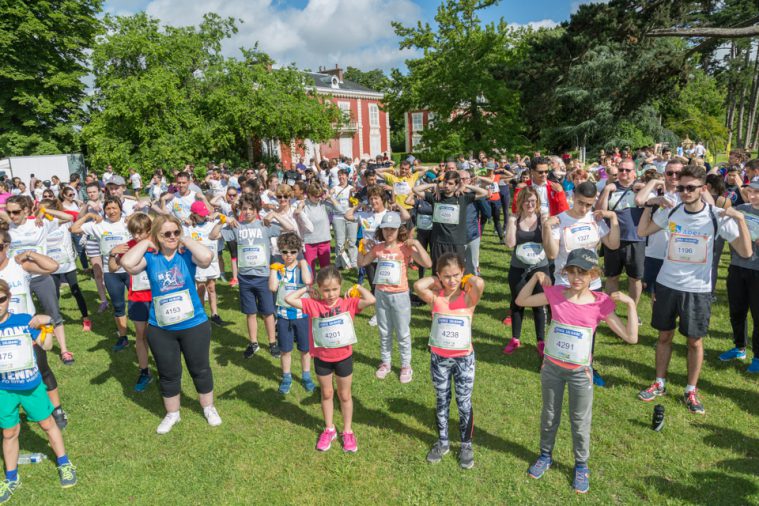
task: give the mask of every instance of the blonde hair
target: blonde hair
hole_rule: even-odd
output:
[[[153,219],[152,227],[150,231],[151,239],[156,246],[160,248],[158,239],[162,226],[167,223],[173,223],[177,225],[178,229],[181,233],[183,229],[182,225],[179,219],[172,215],[159,215]]]

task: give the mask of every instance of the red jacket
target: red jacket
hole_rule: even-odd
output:
[[[555,191],[549,181],[546,185],[547,191],[549,210],[550,216],[555,216],[569,209],[569,206],[566,199],[566,194],[564,191],[558,192]],[[512,203],[512,213],[517,214],[517,197],[522,188],[516,188]],[[530,186],[533,184],[529,180],[526,185]]]

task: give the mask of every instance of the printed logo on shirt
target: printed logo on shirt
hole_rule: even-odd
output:
[[[703,236],[703,232],[695,230],[691,230],[684,228],[670,220],[668,228],[670,233],[677,233],[682,235]]]
[[[157,275],[160,285],[159,291],[164,292],[179,288],[183,288],[185,284],[184,281],[184,277],[179,267],[174,267],[164,273],[160,273]]]
[[[238,232],[240,239],[263,239],[263,233],[260,228],[241,228]]]

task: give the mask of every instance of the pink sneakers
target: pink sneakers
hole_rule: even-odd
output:
[[[345,433],[345,432],[341,434],[342,438],[343,446],[343,451],[353,453],[357,452],[357,442],[354,433]]]
[[[519,339],[515,338],[512,337],[508,344],[504,347],[503,352],[504,354],[511,355],[514,351],[522,346],[522,345]]]
[[[390,365],[383,362],[384,363],[381,363],[377,370],[376,369],[375,376],[379,379],[385,379],[386,376],[391,372],[391,368]]]
[[[413,369],[409,366],[405,366],[401,368],[400,375],[400,383],[404,384],[409,383],[412,381],[413,373]]]
[[[331,447],[331,442],[337,438],[337,433],[335,428],[333,428],[324,430],[319,437],[316,447],[317,451],[327,452]],[[355,437],[354,439],[354,445],[355,443]]]

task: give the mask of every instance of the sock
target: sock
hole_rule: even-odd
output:
[[[303,380],[310,379],[311,379],[311,376],[310,371],[304,371],[303,370],[302,375]]]
[[[124,336],[119,336],[119,339],[128,340],[128,338],[125,334]]]
[[[588,467],[586,462],[582,462],[576,461],[575,466],[576,469],[587,469]]]
[[[685,389],[685,392],[686,394],[692,391],[696,390],[696,386],[692,385],[687,385]]]
[[[57,457],[56,462],[57,466],[59,466],[70,463],[70,461],[66,453],[62,457]]]
[[[283,379],[290,379],[292,378],[292,374],[290,373],[283,373]]]
[[[11,481],[17,481],[18,479],[18,471],[19,470],[15,469],[14,470],[5,472],[6,480]]]
[[[660,384],[662,388],[665,386],[665,378],[661,378],[657,377],[656,380],[656,382]]]
[[[149,370],[149,368],[141,368],[140,371],[141,374],[144,375],[150,375]]]
[[[62,411],[62,409],[61,405],[54,407],[54,411],[57,410],[61,409]]]

